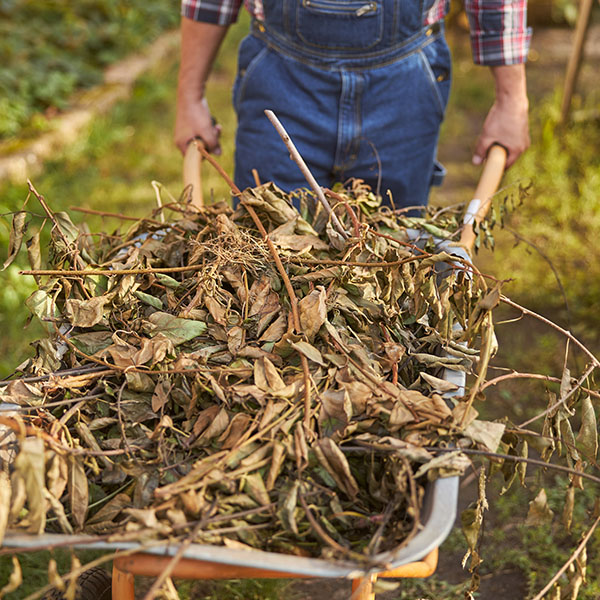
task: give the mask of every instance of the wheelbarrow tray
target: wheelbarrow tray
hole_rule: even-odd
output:
[[[300,557],[278,553],[255,550],[243,550],[204,544],[192,544],[182,553],[182,558],[204,561],[239,567],[262,569],[300,576],[338,578],[358,578],[368,573],[365,567],[357,563]],[[421,559],[440,545],[449,533],[454,523],[457,503],[459,478],[455,476],[437,480],[428,485],[421,514],[421,526],[419,532],[405,545],[398,549],[380,553],[373,557],[373,561],[384,565],[387,571]],[[103,551],[135,551],[162,556],[173,556],[178,552],[180,544],[166,541],[154,547],[147,547],[136,542],[115,542],[94,540],[94,536],[58,534],[27,535],[7,533],[1,545],[5,548],[13,548],[17,551],[43,546],[47,549],[63,547]]]

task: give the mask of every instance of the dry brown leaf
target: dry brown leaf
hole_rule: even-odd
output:
[[[298,309],[301,331],[302,334],[306,336],[309,341],[313,340],[321,327],[325,322],[327,318],[327,314],[326,299],[327,295],[324,287],[320,286],[300,300],[298,304]]]

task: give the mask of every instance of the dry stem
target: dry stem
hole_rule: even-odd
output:
[[[288,149],[292,158],[296,163],[305,177],[329,216],[335,228],[343,239],[347,239],[349,236],[328,202],[322,189],[314,177],[283,126],[275,114],[269,110],[264,110],[265,114],[277,131]]]
[[[557,572],[548,583],[532,600],[541,600],[544,596],[552,587],[569,567],[577,558],[586,546],[595,530],[600,523],[600,515],[592,525],[576,549],[562,567]]]

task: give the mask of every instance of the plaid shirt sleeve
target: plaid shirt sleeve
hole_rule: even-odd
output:
[[[519,64],[526,61],[531,38],[531,29],[526,26],[527,6],[527,0],[465,0],[465,9],[470,22],[471,42],[474,62],[481,65],[494,66]]]
[[[182,0],[181,9],[182,16],[197,21],[226,26],[234,23],[237,19],[242,2],[242,0]]]

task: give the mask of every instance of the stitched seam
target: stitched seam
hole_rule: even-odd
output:
[[[236,110],[238,110],[243,100],[249,78],[255,70],[258,65],[269,51],[269,47],[265,47],[252,59],[246,68],[243,76],[239,84],[237,96],[234,103]]]
[[[355,60],[363,62],[373,60],[367,64],[354,64],[344,65],[344,68],[357,71],[370,70],[375,68],[384,67],[400,61],[421,51],[421,49],[438,40],[442,35],[441,31],[423,39],[421,43],[407,52],[399,54],[400,50],[416,40],[423,32],[417,34],[399,45],[368,55],[357,56]],[[262,40],[277,52],[293,59],[300,63],[324,70],[332,71],[339,70],[340,66],[334,65],[321,64],[317,59],[326,57],[316,53],[314,59],[304,56],[301,48],[285,39],[271,30],[267,36],[255,28],[251,33]],[[329,58],[341,60],[352,60],[347,56],[333,56]],[[377,63],[374,59],[389,56],[390,54],[394,55]]]
[[[428,59],[422,50],[420,48],[419,53],[422,63],[424,67],[426,76],[429,82],[435,98],[437,105],[439,116],[443,118],[444,112],[444,105],[442,97],[438,88],[436,79]]]

